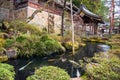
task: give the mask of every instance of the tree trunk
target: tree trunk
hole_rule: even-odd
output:
[[[62,13],[62,17],[61,30],[61,34],[63,38],[64,32],[64,13],[66,6],[66,1],[68,0],[64,0],[64,4]]]

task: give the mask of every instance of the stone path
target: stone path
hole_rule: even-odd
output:
[[[71,80],[83,80],[80,78],[71,78]]]

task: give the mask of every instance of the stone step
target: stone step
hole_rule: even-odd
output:
[[[71,80],[83,80],[80,78],[71,78]]]

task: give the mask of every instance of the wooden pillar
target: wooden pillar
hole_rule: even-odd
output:
[[[96,29],[95,34],[99,33],[98,32],[98,23],[94,24],[96,25]]]
[[[87,24],[85,24],[85,31],[86,33],[86,28]]]
[[[98,25],[97,21],[94,25],[94,34],[97,35],[98,29],[97,31]]]
[[[95,23],[92,22],[92,33],[94,36],[95,26],[94,28],[95,24]]]
[[[84,25],[82,25],[81,36],[83,33]]]
[[[85,35],[86,31],[86,27],[85,29],[86,25],[87,24],[84,24],[83,29],[83,35]]]
[[[90,32],[92,32],[92,23],[91,21],[90,28]]]

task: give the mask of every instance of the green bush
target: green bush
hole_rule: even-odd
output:
[[[41,37],[41,41],[43,41],[46,46],[46,49],[48,50],[46,50],[48,54],[52,53],[53,52],[58,52],[61,47],[62,47],[60,43],[57,42],[59,41],[56,41],[47,35]]]
[[[110,50],[109,51],[110,55],[113,56],[115,55],[120,58],[120,49],[112,49]]]
[[[38,75],[33,75],[31,76],[30,76],[26,79],[29,80],[41,80]]]
[[[31,76],[26,79],[28,80],[70,80],[70,77],[67,72],[64,71],[64,70],[57,67],[51,66],[45,66],[41,68],[36,70],[34,75]]]
[[[17,32],[21,32],[19,33],[25,34],[29,32],[30,34],[41,35],[41,31],[40,28],[31,24],[28,24],[24,22],[16,20],[17,21],[11,21],[10,23],[10,27],[11,29],[15,29],[16,31]]]
[[[120,34],[117,34],[111,37],[113,39],[120,39]]]
[[[39,40],[39,36],[34,35],[30,35],[24,34],[26,35],[22,35],[16,38],[16,42],[15,46],[17,47],[18,53],[19,56],[28,57],[32,56],[36,53],[36,49],[35,45],[38,40]]]
[[[52,40],[48,40],[44,42],[48,51],[47,50],[48,53],[57,52],[60,47],[61,46],[57,43],[59,42],[55,42],[57,41],[50,39]]]
[[[64,47],[69,50],[72,50],[72,41],[66,41],[68,42],[64,43]],[[74,44],[74,46],[75,50],[79,49],[79,43],[75,41]]]
[[[0,54],[4,49],[3,44],[4,46],[5,40],[3,38],[0,38]]]
[[[114,56],[110,56],[106,58],[107,57],[100,55],[99,57],[98,55],[94,57],[93,56],[92,61],[93,61],[95,62],[91,62],[87,63],[85,73],[86,71],[86,75],[88,78],[88,80],[92,80],[90,79],[95,80],[120,80],[120,75],[119,77],[120,73],[119,74],[120,70],[120,59],[119,58]]]
[[[7,39],[5,44],[5,48],[10,48],[14,47],[18,49],[17,50],[18,56],[25,57],[29,57],[34,55],[37,56],[45,56],[50,54],[54,52],[60,52],[58,51],[62,50],[62,45],[57,41],[56,41],[47,35],[37,36],[39,35],[33,35],[26,34],[18,36],[17,35],[16,40],[14,39]]]
[[[0,63],[0,80],[14,80],[15,74],[13,66],[6,64]]]
[[[32,24],[28,24],[24,22],[16,20],[17,21],[12,21],[10,22],[10,26],[6,29],[8,29],[8,33],[12,36],[10,38],[5,40],[5,43],[3,47],[3,44],[0,43],[0,54],[4,47],[6,50],[14,48],[17,50],[18,56],[24,57],[28,57],[36,55],[39,56],[45,56],[50,54],[54,52],[57,52],[63,49],[61,44],[57,41],[51,38],[50,36],[42,34],[42,32],[39,28],[39,27],[31,25]],[[15,35],[13,34],[16,33]],[[1,37],[0,40],[1,42]]]
[[[35,51],[35,55],[39,56],[43,56],[47,55],[47,51],[46,46],[44,43],[45,42],[43,42],[39,40],[39,41],[35,43],[34,47]]]
[[[4,62],[8,60],[8,57],[5,55],[0,55],[0,62]]]
[[[4,46],[5,48],[9,48],[14,46],[15,40],[13,39],[6,39],[5,42]]]
[[[120,34],[118,34],[113,36],[112,36],[108,42],[106,42],[112,46],[112,49],[120,49]]]

